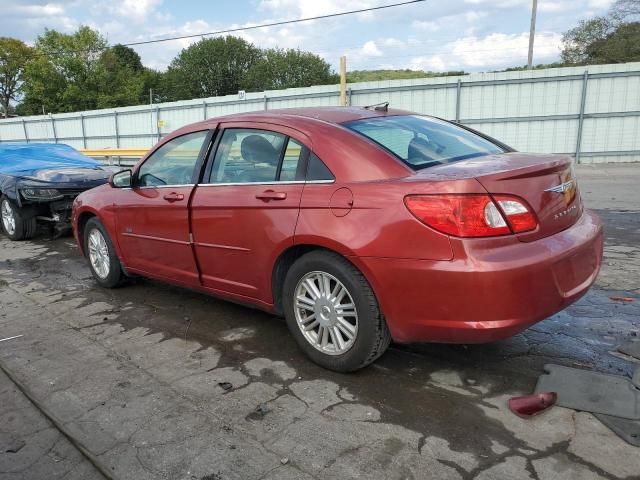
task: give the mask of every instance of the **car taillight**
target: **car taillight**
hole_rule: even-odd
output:
[[[534,214],[525,203],[524,201],[510,196],[499,195],[494,197],[494,199],[498,204],[505,216],[510,226],[514,233],[520,233],[533,230],[537,227],[537,220]]]
[[[519,233],[535,229],[537,225],[537,221],[534,215],[524,202],[516,197],[506,196],[495,197],[495,203],[489,195],[481,194],[445,194],[441,195],[412,195],[405,197],[405,204],[414,216],[427,225],[437,230],[450,235],[461,237],[482,237],[506,235],[512,233]]]

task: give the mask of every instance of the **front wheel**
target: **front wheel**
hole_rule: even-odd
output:
[[[85,253],[92,273],[98,284],[106,288],[113,288],[119,286],[124,279],[124,276],[120,262],[110,238],[106,230],[100,221],[94,217],[89,220],[86,225],[84,231],[84,239]]]
[[[36,218],[33,216],[28,216],[7,197],[3,195],[0,200],[0,214],[2,222],[2,228],[9,239],[16,241],[30,239],[35,235],[37,226]]]
[[[390,343],[390,335],[374,294],[364,276],[349,262],[338,254],[325,251],[313,251],[299,258],[288,271],[283,290],[283,303],[288,327],[300,347],[313,361],[326,368],[341,372],[355,371],[371,363],[384,353]]]

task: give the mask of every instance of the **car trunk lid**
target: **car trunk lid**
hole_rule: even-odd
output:
[[[519,241],[527,242],[552,235],[570,227],[580,218],[583,208],[570,157],[557,155],[540,155],[516,153],[506,153],[466,160],[429,168],[419,172],[417,176],[426,177],[457,179],[474,177],[491,195],[511,195],[524,199],[535,214],[538,220],[538,226],[534,231],[518,234]]]

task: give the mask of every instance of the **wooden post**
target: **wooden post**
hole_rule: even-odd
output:
[[[340,59],[340,106],[347,106],[346,81],[346,56],[341,56]]]

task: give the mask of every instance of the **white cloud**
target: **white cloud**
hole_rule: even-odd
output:
[[[62,5],[54,3],[47,3],[42,5],[38,4],[34,5],[10,5],[3,7],[3,15],[22,17],[46,17],[62,15],[64,14],[65,10]]]
[[[502,9],[509,8],[517,7],[523,5],[531,5],[531,0],[464,0],[464,3],[468,4],[477,5],[486,5],[488,4],[493,7]]]
[[[431,32],[435,32],[441,29],[441,26],[439,22],[433,21],[415,20],[410,24],[413,29]]]
[[[588,7],[594,9],[607,9],[613,4],[615,0],[589,0],[588,3]]]
[[[367,41],[359,51],[359,55],[366,57],[378,57],[383,55],[382,51],[378,47],[374,41]]]
[[[442,47],[442,51],[435,54],[415,57],[409,61],[410,68],[433,70],[454,70],[461,69],[470,70],[500,68],[505,66],[526,64],[529,36],[528,31],[518,34],[511,34],[495,33],[482,38],[472,37],[466,37],[447,44]],[[557,58],[561,43],[561,34],[549,32],[540,32],[536,37],[534,52],[534,62],[541,62],[551,61]]]
[[[396,38],[386,38],[382,40],[382,44],[384,47],[393,48],[400,48],[405,46],[406,45],[403,41]]]
[[[336,67],[339,55],[347,54],[349,63],[357,68],[378,68],[382,66],[404,68],[487,70],[526,63],[527,34],[513,33],[527,30],[531,0],[451,0],[444,2],[429,1],[424,3],[368,13],[233,33],[261,47],[298,48],[317,53]],[[0,19],[0,32],[32,42],[46,27],[69,33],[83,23],[99,30],[111,44],[183,35],[196,35],[204,32],[328,14],[389,4],[389,0],[246,0],[252,8],[244,8],[240,2],[208,2],[208,9],[162,0],[0,0],[5,2]],[[540,10],[538,29],[543,32],[536,37],[535,60],[539,62],[556,60],[558,55],[559,33],[575,25],[579,18],[602,14],[613,0],[539,0]],[[163,70],[178,52],[202,38],[198,37],[135,47],[146,65]],[[214,14],[205,14],[206,10],[228,9],[238,9],[232,14],[241,20],[234,24],[218,23]],[[505,33],[493,33],[499,28]]]
[[[285,12],[292,18],[306,18],[342,12],[348,10],[356,10],[374,7],[382,4],[381,0],[351,0],[347,3],[342,0],[261,0],[258,9],[266,11],[281,17]]]
[[[123,0],[111,3],[112,6],[119,15],[129,18],[136,17],[146,17],[152,13],[162,4],[162,0]]]

